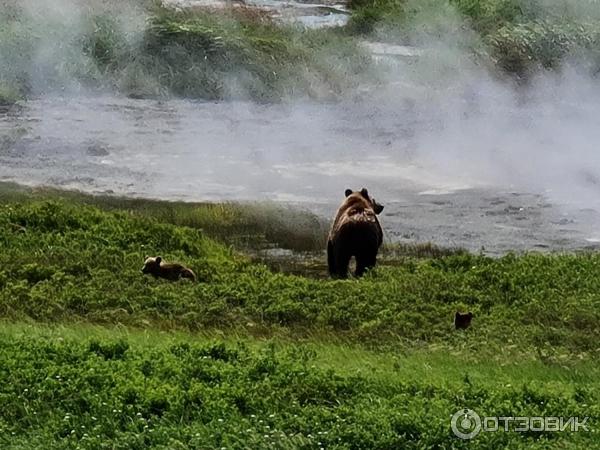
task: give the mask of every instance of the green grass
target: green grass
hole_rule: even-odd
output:
[[[197,222],[188,222],[190,226],[173,225],[163,215],[153,219],[148,209],[143,214],[131,209],[107,212],[74,201],[29,199],[16,202],[6,201],[0,208],[0,223],[6,231],[0,243],[0,316],[18,320],[32,319],[47,322],[73,321],[188,330],[225,329],[258,335],[310,336],[314,334],[330,334],[376,346],[391,345],[395,342],[444,342],[453,336],[451,322],[455,310],[473,310],[477,321],[473,331],[473,347],[478,341],[504,342],[508,339],[527,351],[546,353],[549,359],[556,357],[558,347],[568,351],[597,352],[600,293],[600,256],[595,254],[567,255],[510,255],[497,259],[460,252],[434,258],[404,257],[393,265],[383,266],[362,280],[332,281],[275,272],[211,238],[210,227],[196,228]],[[140,270],[145,255],[157,255],[189,265],[199,277],[200,283],[169,283],[142,276]],[[190,204],[189,209],[201,215],[202,209]]]
[[[492,57],[497,65],[508,72],[526,76],[534,74],[538,69],[558,69],[566,57],[574,58],[586,55],[595,69],[600,61],[598,50],[600,42],[600,22],[587,22],[575,23],[551,21],[536,21],[519,24],[507,24],[486,37]]]
[[[0,183],[0,202],[20,202],[34,200],[71,200],[75,202],[97,207],[106,211],[124,211],[137,217],[170,224],[203,230],[213,238],[227,245],[231,245],[253,253],[257,251],[275,247],[301,252],[321,252],[325,245],[329,223],[309,212],[284,206],[279,204],[266,202],[230,203],[196,203],[127,198],[123,197],[86,195],[75,191],[63,191],[51,188],[28,188],[10,183]],[[0,150],[3,143],[0,139]]]
[[[348,3],[352,11],[352,15],[345,29],[351,34],[362,35],[367,35],[371,34],[379,28],[387,30],[394,30],[394,36],[401,35],[407,19],[407,13],[404,0],[352,0]]]
[[[113,6],[91,0],[74,13],[62,12],[43,5],[32,11],[13,5],[13,9],[0,12],[0,55],[9,63],[0,68],[0,80],[5,79],[26,93],[36,94],[50,90],[78,89],[82,86],[92,89],[114,89],[132,97],[163,97],[171,95],[212,100],[235,98],[250,99],[263,102],[302,97],[330,99],[357,85],[362,75],[369,72],[369,59],[357,46],[354,40],[331,30],[315,31],[276,25],[265,12],[244,8],[233,8],[221,10],[194,10],[179,12],[158,6],[156,2],[127,1]]]
[[[590,416],[592,430],[598,421],[600,256],[592,253],[567,255],[511,255],[496,259],[425,245],[385,250],[389,261],[361,280],[333,281],[283,269],[278,272],[244,255],[225,241],[222,229],[232,212],[247,211],[231,228],[233,234],[246,218],[266,243],[270,240],[263,227],[273,216],[251,216],[252,206],[187,204],[89,196],[5,185],[0,194],[0,334],[0,447],[10,449],[49,448],[123,448],[343,449],[442,448],[592,448],[597,433],[483,433],[471,443],[453,437],[449,417],[464,406],[492,416]],[[186,263],[198,274],[199,282],[169,282],[142,276],[140,269],[146,253]],[[455,310],[471,310],[476,314],[471,328],[457,333],[452,327]],[[297,228],[283,220],[280,233]]]
[[[21,94],[17,88],[11,83],[6,83],[0,80],[0,107],[5,106],[9,106],[14,104],[23,98]]]
[[[464,25],[468,25],[480,34],[484,36],[489,34],[505,25],[517,23],[527,17],[522,4],[521,0],[428,0],[424,1],[404,0],[351,0],[350,5],[354,13],[349,26],[350,31],[361,33],[370,33],[379,29],[384,30],[379,34],[381,38],[386,34],[395,37],[407,38],[413,21],[418,17],[420,27],[433,27],[440,21],[448,26],[452,26],[453,15],[459,14],[464,20]]]
[[[172,91],[183,96],[207,96],[204,92],[198,95],[192,90],[201,83],[193,81],[191,77],[204,79],[206,85],[212,85],[217,98],[227,97],[227,90],[236,89],[256,100],[272,100],[284,97],[308,95],[315,97],[331,97],[356,85],[359,79],[351,74],[355,72],[366,72],[369,60],[366,56],[360,54],[352,40],[344,39],[334,31],[310,31],[278,26],[269,21],[259,21],[253,14],[248,17],[239,14],[206,14],[174,13],[164,10],[152,20],[147,36],[147,53],[159,58],[157,62],[171,69],[163,76]],[[225,85],[222,81],[230,79],[230,86]]]
[[[5,0],[0,9],[0,55],[5,62],[0,68],[0,103],[11,104],[25,97],[51,91],[114,90],[129,96],[161,98],[171,96],[211,100],[246,99],[262,102],[282,101],[302,97],[333,100],[355,91],[358,86],[381,81],[369,55],[357,43],[363,38],[409,43],[423,34],[458,38],[475,57],[494,64],[504,72],[526,79],[541,69],[559,69],[567,57],[587,60],[593,74],[600,65],[598,29],[599,13],[593,14],[594,5],[552,8],[523,0],[354,0],[350,2],[352,14],[349,24],[343,29],[308,30],[276,23],[266,12],[245,7],[176,11],[165,8],[152,1],[130,0],[118,4],[88,0],[71,12],[45,5],[28,9],[12,1]]]
[[[0,393],[4,407],[0,412],[0,441],[6,449],[25,448],[185,448],[280,449],[453,448],[579,448],[594,444],[595,433],[482,433],[474,442],[460,441],[451,434],[449,417],[466,405],[484,415],[598,416],[598,367],[585,361],[562,366],[502,358],[502,364],[492,364],[472,354],[431,349],[405,353],[394,351],[375,353],[344,345],[244,339],[134,332],[108,329],[5,325],[0,333]]]
[[[385,41],[411,43],[414,38],[424,33],[435,40],[440,36],[452,36],[467,44],[465,49],[481,60],[488,62],[505,73],[528,79],[541,70],[560,70],[565,60],[585,63],[590,72],[595,75],[600,67],[600,57],[598,53],[600,9],[592,2],[539,2],[527,0],[432,0],[424,1],[402,0],[354,0],[349,3],[354,12],[346,30],[351,34],[373,36],[377,39]]]

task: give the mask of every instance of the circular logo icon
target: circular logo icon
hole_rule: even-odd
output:
[[[481,420],[478,414],[472,410],[466,408],[456,412],[452,417],[451,422],[451,427],[453,432],[458,438],[468,440],[473,438],[478,435],[481,430]]]

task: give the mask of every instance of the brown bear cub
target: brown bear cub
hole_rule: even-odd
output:
[[[192,270],[178,263],[165,263],[160,256],[155,257],[146,257],[143,267],[141,271],[145,274],[150,274],[156,278],[164,278],[172,281],[176,281],[180,278],[187,278],[193,281],[196,281],[196,276]]]
[[[356,262],[355,276],[360,277],[366,270],[374,267],[376,263],[376,257],[383,240],[383,232],[377,217],[385,208],[370,197],[367,189],[363,188],[359,191],[345,190],[346,198],[338,210],[328,237],[327,249],[329,274],[334,278],[346,278],[348,274],[348,268],[351,259],[354,255]]]
[[[455,325],[455,329],[466,329],[470,326],[473,316],[472,312],[465,313],[461,313],[457,311],[455,314],[454,325]]]

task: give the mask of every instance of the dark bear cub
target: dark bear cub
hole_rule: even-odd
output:
[[[146,257],[143,267],[141,271],[145,274],[150,274],[157,278],[164,278],[172,281],[176,281],[180,278],[187,278],[193,281],[196,281],[196,276],[192,270],[178,263],[165,263],[160,256],[155,257]]]
[[[455,329],[465,329],[469,328],[473,316],[472,312],[462,313],[461,313],[457,311],[455,314],[454,325],[455,325]]]
[[[368,190],[364,188],[355,192],[350,189],[345,190],[345,199],[338,210],[329,234],[327,248],[329,274],[335,278],[347,278],[348,268],[351,259],[354,255],[356,262],[356,277],[361,276],[366,270],[374,267],[376,263],[376,257],[383,240],[383,233],[377,215],[383,211],[384,207],[369,196]]]

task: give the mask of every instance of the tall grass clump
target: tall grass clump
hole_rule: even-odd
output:
[[[153,57],[163,72],[161,79],[175,93],[186,96],[223,98],[235,95],[247,95],[256,100],[270,100],[293,95],[329,96],[340,92],[352,79],[340,75],[349,73],[348,67],[358,71],[366,69],[367,63],[349,41],[340,42],[333,32],[319,32],[276,26],[267,15],[243,13],[244,9],[237,8],[230,11],[208,13],[161,11],[151,21],[145,39],[145,52]],[[331,59],[326,58],[329,50]]]
[[[277,25],[266,12],[244,7],[191,9],[182,11],[167,8],[155,2],[146,3],[131,0],[118,5],[89,0],[82,4],[68,0],[53,0],[47,4],[36,4],[29,0],[21,4],[7,0],[11,7],[0,12],[0,56],[9,63],[0,67],[0,79],[17,86],[19,90],[34,95],[54,90],[113,89],[135,97],[177,96],[206,99],[247,98],[259,101],[277,101],[290,96],[332,98],[356,84],[360,74],[368,69],[368,58],[362,54],[352,39],[340,39],[336,31],[315,31]]]
[[[0,107],[12,105],[24,97],[19,87],[14,85],[14,83],[10,82],[6,82],[0,81]]]
[[[354,0],[349,3],[354,13],[346,30],[353,34],[368,35],[380,40],[388,40],[392,42],[411,43],[415,37],[425,33],[435,43],[446,33],[464,34],[468,49],[474,57],[490,61],[503,72],[522,78],[528,78],[541,70],[559,70],[565,62],[584,63],[594,75],[600,66],[600,59],[598,55],[600,8],[594,1],[575,2],[571,1],[502,0],[436,0],[424,1],[400,0]]]
[[[564,23],[545,21],[537,21],[520,24],[505,25],[486,37],[492,57],[497,65],[510,73],[515,73],[521,76],[526,76],[535,73],[537,69],[558,69],[565,59],[581,58],[586,64],[591,64],[592,72],[597,71],[600,66],[600,58],[597,50],[600,43],[600,22],[592,23]]]
[[[382,28],[385,30],[380,34],[393,30],[395,37],[402,33],[402,29],[405,25],[407,13],[404,0],[351,0],[348,5],[352,11],[351,17],[345,29],[352,34],[365,35],[370,35],[377,29]]]

